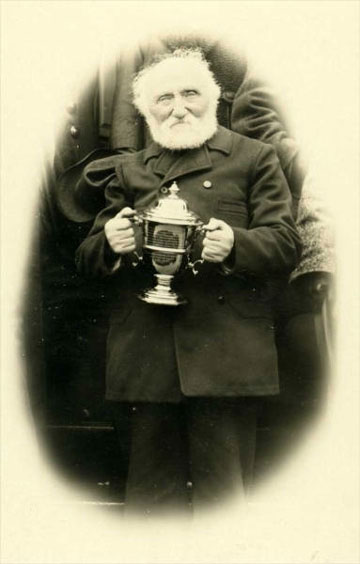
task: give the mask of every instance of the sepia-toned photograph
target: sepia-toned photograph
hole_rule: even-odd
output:
[[[14,178],[14,190],[3,206],[3,238],[11,266],[2,269],[5,324],[3,386],[3,563],[202,562],[356,562],[358,546],[358,397],[357,365],[358,249],[358,79],[356,73],[359,5],[355,2],[49,2],[3,2],[4,23],[2,68],[9,79],[2,99],[3,195]],[[335,106],[342,96],[349,106]]]

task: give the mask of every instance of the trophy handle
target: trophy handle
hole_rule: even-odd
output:
[[[143,257],[138,254],[137,251],[134,251],[130,254],[134,255],[134,259],[131,262],[132,266],[135,267],[136,267],[144,261]]]
[[[204,263],[204,259],[197,259],[196,261],[192,262],[189,260],[189,256],[188,259],[188,263],[186,267],[187,268],[191,269],[194,275],[196,275],[200,272],[199,271],[196,267],[196,265],[200,264],[199,265]]]
[[[188,263],[185,268],[190,269],[191,269],[195,277],[199,272],[197,265],[203,264],[205,260],[203,259],[198,259],[194,261],[195,262],[190,261],[189,254],[187,254],[187,257]],[[207,232],[204,228],[204,224],[205,223],[201,222],[195,227],[194,239],[200,235],[203,235]]]
[[[135,225],[141,226],[143,223],[143,218],[137,214],[135,214],[135,215],[127,219],[131,220],[129,221]]]
[[[135,257],[134,258],[131,262],[132,266],[136,267],[144,261],[143,256],[139,255],[137,251],[133,251],[131,254]],[[135,215],[129,218],[128,218],[132,224],[139,226],[142,226],[143,222],[143,218],[137,214],[135,214]]]

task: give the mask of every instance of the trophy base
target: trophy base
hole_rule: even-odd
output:
[[[158,284],[154,288],[148,289],[139,294],[138,293],[138,298],[148,303],[152,304],[172,306],[176,306],[186,304],[187,300],[183,297],[172,290],[170,286],[170,283],[173,277],[172,275],[161,275],[157,274],[155,275],[158,280]]]

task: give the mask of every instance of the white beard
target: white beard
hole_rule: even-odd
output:
[[[200,118],[196,118],[191,114],[185,117],[183,122],[176,120],[173,118],[169,118],[160,125],[151,114],[146,114],[146,120],[153,138],[158,144],[168,149],[172,150],[193,149],[201,146],[216,133],[218,125],[216,115],[216,110],[209,108],[206,113]]]

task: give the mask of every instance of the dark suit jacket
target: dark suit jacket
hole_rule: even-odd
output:
[[[86,168],[81,183],[91,193],[105,189],[106,206],[97,217],[88,236],[78,249],[76,258],[79,271],[87,276],[108,277],[116,295],[111,316],[107,352],[107,399],[137,401],[176,401],[180,398],[179,381],[182,393],[188,396],[216,396],[266,395],[278,392],[277,359],[274,338],[271,287],[274,280],[289,273],[295,267],[299,250],[299,240],[292,217],[290,192],[273,148],[220,127],[216,135],[199,149],[177,153],[167,151],[154,143],[145,150],[129,155],[115,156],[95,161]],[[141,210],[154,203],[164,187],[169,187],[175,179],[180,189],[180,195],[187,200],[189,207],[206,222],[213,216],[226,221],[234,230],[235,244],[225,272],[221,265],[206,263],[196,278],[189,270],[178,277],[177,285],[189,300],[187,305],[173,308],[142,303],[135,295],[136,291],[152,284],[151,274],[146,267],[133,267],[127,256],[116,273],[112,273],[114,258],[104,234],[104,224],[126,205]],[[201,255],[201,244],[195,247],[193,259]],[[204,186],[205,179],[211,182],[210,188]]]

